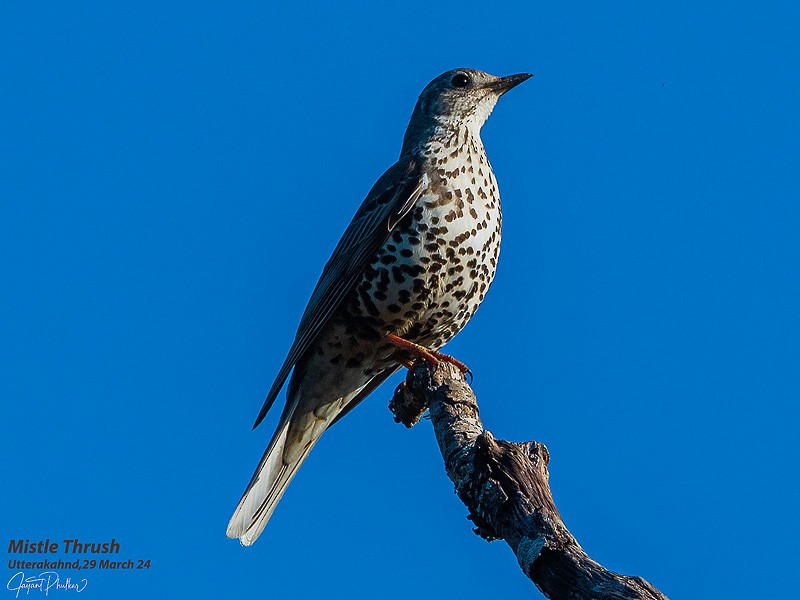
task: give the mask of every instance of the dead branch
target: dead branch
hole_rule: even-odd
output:
[[[389,406],[397,421],[411,428],[428,409],[448,475],[455,485],[455,492],[468,508],[477,534],[487,540],[503,539],[511,547],[524,573],[550,600],[607,599],[667,599],[662,593],[644,579],[611,572],[589,557],[566,527],[553,501],[548,481],[549,452],[540,442],[515,443],[497,440],[483,428],[475,396],[460,371],[450,364],[441,362],[434,367],[420,360],[410,372],[405,383],[398,387]]]

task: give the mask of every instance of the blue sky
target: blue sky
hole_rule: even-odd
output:
[[[409,2],[374,5],[227,3],[4,3],[0,9],[0,211],[2,462],[6,491],[0,497],[0,538],[118,540],[122,558],[150,559],[150,571],[87,573],[87,597],[334,598],[480,597],[497,592],[538,597],[503,542],[487,544],[471,533],[465,509],[451,491],[428,421],[407,432],[386,411],[393,385],[387,384],[325,436],[290,488],[261,539],[248,550],[225,538],[226,523],[271,434],[276,414],[254,433],[249,430],[326,258],[372,182],[395,160],[416,96],[430,79],[451,67],[472,66],[500,75],[530,70],[537,76],[502,99],[482,136],[502,190],[505,224],[498,278],[477,316],[448,349],[471,366],[485,425],[499,438],[544,441],[551,451],[551,486],[565,521],[590,555],[612,570],[643,576],[673,597],[755,598],[789,593],[798,528],[798,436],[800,385],[800,248],[797,8],[787,3],[502,3]]]

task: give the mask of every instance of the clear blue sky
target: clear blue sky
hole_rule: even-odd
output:
[[[396,159],[407,120],[422,86],[445,69],[471,65],[500,75],[529,70],[537,76],[502,99],[482,136],[502,189],[505,223],[499,275],[480,312],[448,349],[472,367],[484,422],[499,438],[544,441],[551,451],[551,486],[566,523],[591,555],[612,570],[644,576],[672,597],[752,598],[793,594],[798,517],[800,358],[800,189],[798,182],[798,9],[789,3],[533,3],[407,2],[359,6],[249,3],[4,3],[0,9],[0,306],[3,493],[0,497],[0,544],[12,538],[118,540],[122,556],[152,560],[149,572],[89,572],[86,598],[302,598],[479,598],[500,590],[512,597],[538,597],[503,542],[488,544],[475,536],[445,474],[428,421],[409,431],[394,423],[386,408],[393,386],[389,383],[326,435],[290,488],[263,536],[248,550],[225,538],[226,523],[271,433],[276,415],[254,433],[249,430],[324,262],[372,182]]]

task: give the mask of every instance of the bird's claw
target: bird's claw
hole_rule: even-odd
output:
[[[469,382],[472,382],[473,375],[471,371],[467,365],[452,356],[435,351],[431,352],[438,361],[445,362],[453,365],[458,368],[461,373],[469,377]]]
[[[454,365],[463,374],[469,378],[468,384],[473,382],[473,374],[466,364],[449,355],[433,350],[390,333],[386,337],[388,341],[399,348],[403,349],[416,358],[425,360],[434,366],[440,362],[445,362]],[[413,361],[408,359],[401,359],[399,362],[410,370],[413,365]]]

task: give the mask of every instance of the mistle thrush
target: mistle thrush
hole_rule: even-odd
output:
[[[499,78],[475,69],[456,69],[436,77],[421,93],[405,134],[399,160],[377,181],[356,213],[328,261],[299,324],[298,332],[253,427],[261,423],[293,368],[286,403],[276,431],[229,524],[226,534],[250,546],[260,535],[284,491],[321,435],[335,422],[351,410],[402,365],[408,365],[413,357],[452,360],[436,351],[454,337],[477,311],[494,277],[501,241],[501,211],[498,187],[479,134],[500,96],[531,76],[526,73]]]

